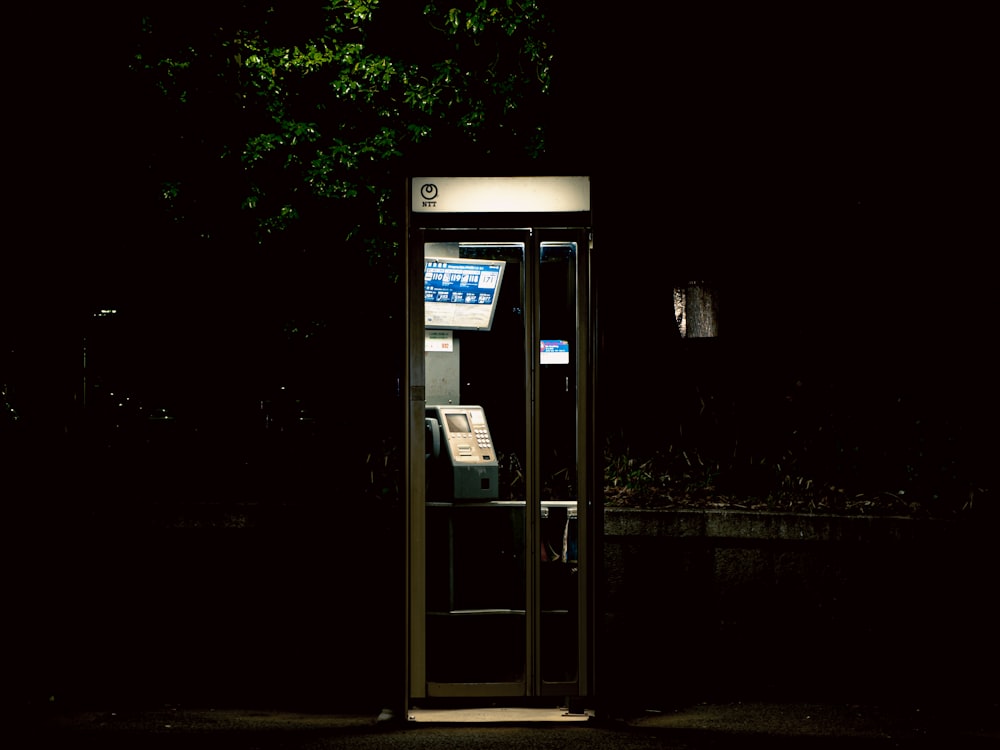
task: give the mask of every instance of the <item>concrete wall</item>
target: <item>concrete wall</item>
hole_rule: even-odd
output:
[[[321,508],[205,503],[107,508],[101,511],[82,503],[75,509],[17,519],[8,527],[11,556],[6,603],[9,647],[3,684],[15,700],[36,703],[54,695],[58,706],[95,706],[104,710],[166,704],[208,707],[258,707],[376,711],[401,689],[402,636],[403,591],[401,530],[370,506],[328,503]]]
[[[1000,618],[995,611],[997,557],[984,530],[949,522],[894,518],[813,516],[717,511],[667,511],[608,508],[605,512],[603,623],[600,645],[600,690],[613,701],[635,706],[655,707],[676,701],[779,698],[860,701],[979,696],[984,689],[996,691]]]
[[[316,507],[208,504],[106,509],[102,513],[84,503],[8,518],[8,653],[5,686],[19,700],[45,700],[101,706],[160,703],[372,710],[392,702],[402,686],[403,595],[402,523],[385,509],[362,504]],[[708,699],[829,698],[851,701],[977,695],[998,685],[997,555],[988,528],[907,519],[772,515],[759,513],[650,511],[610,508],[606,510],[598,646],[599,693],[627,710]]]

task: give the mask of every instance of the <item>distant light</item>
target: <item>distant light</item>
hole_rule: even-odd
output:
[[[117,309],[102,309],[94,314],[94,317],[108,317],[117,314]]]

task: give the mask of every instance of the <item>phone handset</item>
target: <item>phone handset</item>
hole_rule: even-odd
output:
[[[441,445],[441,427],[438,419],[431,417],[425,417],[425,433],[429,433],[430,437],[430,452],[425,453],[425,459],[432,457],[436,459],[440,457]]]

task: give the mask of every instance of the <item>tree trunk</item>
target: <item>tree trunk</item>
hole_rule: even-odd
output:
[[[718,309],[719,303],[717,290],[712,286],[704,282],[689,282],[685,286],[674,289],[674,301],[675,315],[679,331],[683,338],[713,338],[719,335]]]

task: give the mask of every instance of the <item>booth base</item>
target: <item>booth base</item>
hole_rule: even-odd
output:
[[[485,707],[481,708],[411,708],[408,712],[408,720],[412,722],[429,723],[496,723],[547,722],[560,723],[589,721],[592,717],[591,712],[571,713],[564,707]]]

